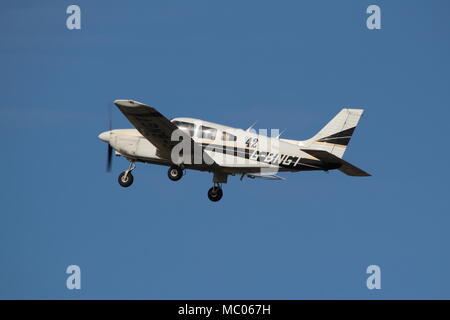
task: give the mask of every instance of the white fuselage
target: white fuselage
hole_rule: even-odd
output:
[[[134,179],[132,172],[136,167],[135,162],[142,162],[170,166],[167,174],[170,180],[179,181],[188,169],[213,172],[213,185],[208,191],[208,198],[215,203],[223,197],[222,184],[227,183],[228,176],[238,174],[243,177],[275,180],[286,180],[282,177],[277,175],[278,171],[332,170],[337,169],[350,176],[369,176],[371,175],[342,159],[344,153],[363,111],[362,109],[343,109],[316,134],[309,139],[303,141],[280,139],[278,132],[271,131],[270,137],[266,131],[243,130],[193,118],[177,118],[170,120],[153,107],[133,100],[114,100],[114,103],[136,129],[125,129],[111,130],[101,133],[98,137],[103,141],[108,143],[107,172],[111,169],[113,150],[120,156],[125,157],[130,163],[129,168],[119,174],[118,181],[122,187],[132,186]]]
[[[279,171],[321,170],[315,159],[299,149],[304,145],[302,141],[288,140],[270,137],[254,132],[231,127],[192,118],[176,118],[171,121],[181,127],[185,126],[195,143],[201,145],[205,153],[221,167],[221,171],[229,174],[247,172],[258,172],[263,169]],[[102,133],[104,137],[115,150],[117,155],[123,156],[131,160],[171,166],[173,162],[168,158],[159,154],[158,149],[135,129],[117,129]],[[185,163],[186,168],[211,171],[209,166],[201,163],[190,164]]]

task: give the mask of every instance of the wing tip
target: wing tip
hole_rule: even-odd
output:
[[[140,102],[128,99],[119,99],[114,101],[114,104],[119,107],[119,106],[124,107],[133,107],[144,106],[146,105]]]
[[[344,165],[337,169],[340,171],[345,174],[349,176],[358,177],[368,177],[372,176],[372,175],[354,166],[351,168],[348,167]]]

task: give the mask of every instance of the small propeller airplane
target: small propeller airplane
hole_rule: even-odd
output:
[[[169,166],[168,176],[173,182],[181,179],[186,169],[205,171],[213,173],[213,185],[208,191],[208,198],[215,203],[223,197],[222,184],[227,182],[228,175],[240,175],[242,181],[243,177],[276,180],[286,180],[275,173],[288,171],[292,172],[307,171],[326,171],[336,169],[350,176],[369,176],[371,175],[342,159],[356,127],[363,113],[363,109],[343,109],[324,127],[310,139],[301,141],[284,139],[256,133],[251,127],[244,130],[193,118],[176,118],[169,120],[154,108],[133,100],[117,100],[113,102],[136,129],[112,129],[111,120],[109,130],[101,133],[97,138],[108,143],[107,171],[111,170],[113,149],[116,155],[126,158],[131,165],[119,175],[118,182],[124,188],[132,185],[134,178],[132,174],[136,162]]]

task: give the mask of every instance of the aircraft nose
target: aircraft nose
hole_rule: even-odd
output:
[[[99,139],[105,142],[109,142],[110,137],[110,133],[109,131],[105,131],[105,132],[100,133],[98,136]]]

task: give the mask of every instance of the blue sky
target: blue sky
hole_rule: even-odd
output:
[[[450,116],[449,1],[159,1],[6,1],[0,3],[0,89],[0,124],[3,134],[0,162],[2,171],[0,230],[0,298],[203,299],[225,298],[283,299],[387,299],[450,298],[449,216],[448,123]],[[362,108],[366,110],[344,158],[374,175],[369,178],[353,178],[338,172],[284,174],[286,182],[230,179],[221,202],[212,204],[205,195],[212,182],[209,174],[190,171],[176,184],[167,178],[165,167],[138,164],[134,185],[126,190],[117,185],[117,175],[128,165],[124,159],[115,158],[112,174],[105,173],[106,147],[96,136],[107,128],[107,105],[116,99],[134,99],[152,105],[167,117],[188,116],[245,128],[258,119],[258,127],[287,129],[284,138],[305,139],[313,135],[343,107]],[[374,31],[366,29],[366,9],[371,3],[381,6],[383,29]],[[82,30],[69,31],[66,27],[66,9],[72,3],[82,7]],[[382,267],[382,290],[367,290],[365,269],[373,263]],[[81,266],[82,290],[66,290],[66,266],[73,264]],[[127,128],[131,126],[118,109],[113,111],[114,128]]]

